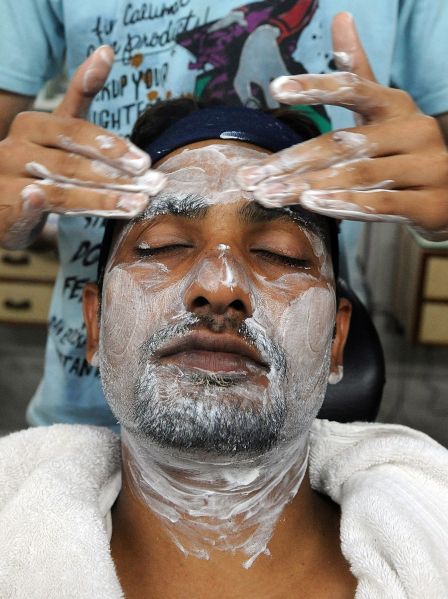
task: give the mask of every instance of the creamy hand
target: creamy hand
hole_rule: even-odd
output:
[[[272,94],[282,103],[294,105],[331,104],[344,107],[358,114],[357,127],[329,133],[261,160],[257,166],[249,166],[241,168],[238,178],[242,188],[253,191],[255,198],[262,204],[269,207],[300,203],[308,209],[325,215],[354,220],[397,221],[408,222],[430,237],[437,239],[448,238],[448,153],[436,120],[421,113],[409,95],[401,90],[383,87],[376,83],[350,15],[341,12],[333,21],[333,45],[337,64],[346,71],[330,75],[303,75],[278,78],[271,83]]]
[[[108,76],[113,62],[113,50],[104,46],[95,51],[78,69],[61,104],[52,115],[35,112],[25,112],[18,115],[12,123],[8,137],[0,143],[0,245],[12,248],[22,247],[30,243],[43,224],[49,212],[78,215],[87,213],[124,218],[134,216],[146,207],[149,196],[161,190],[165,180],[163,174],[150,170],[149,156],[127,141],[81,119]]]

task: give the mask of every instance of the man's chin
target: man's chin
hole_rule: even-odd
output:
[[[213,377],[208,383],[199,385],[194,381],[182,388],[183,392],[159,389],[161,393],[157,398],[140,394],[136,400],[134,416],[131,422],[122,422],[123,427],[142,440],[163,448],[169,449],[192,455],[214,454],[218,456],[235,456],[239,454],[246,456],[264,453],[278,443],[283,428],[286,411],[283,402],[278,402],[274,405],[268,405],[263,393],[248,393],[244,386],[244,393],[235,380],[217,380]]]

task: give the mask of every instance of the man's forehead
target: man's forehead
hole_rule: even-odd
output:
[[[256,202],[252,193],[240,189],[235,177],[238,167],[266,156],[269,152],[255,145],[233,140],[205,140],[179,148],[168,155],[157,164],[156,168],[167,174],[167,183],[163,191],[152,199],[146,210],[133,222],[142,223],[163,215],[177,216],[181,218],[196,219],[206,218],[213,206],[219,204],[239,204],[234,210],[235,214],[242,222],[249,224],[282,220],[291,221],[302,226],[319,232],[322,218],[303,209],[299,206],[269,209],[265,208]]]
[[[253,199],[253,193],[242,190],[235,176],[241,167],[258,161],[266,156],[266,152],[254,145],[232,141],[218,143],[219,139],[189,145],[171,153],[162,161],[156,164],[156,169],[164,173],[167,179],[163,191],[164,196],[182,197],[186,195],[200,195],[208,198],[209,204],[236,201],[243,199]],[[153,202],[158,200],[156,196]]]

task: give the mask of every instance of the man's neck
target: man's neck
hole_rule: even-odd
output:
[[[316,586],[332,579],[330,597],[353,597],[355,585],[339,549],[339,508],[329,500],[312,491],[308,476],[303,479],[306,463],[306,444],[296,447],[296,459],[291,459],[283,453],[264,471],[260,462],[256,465],[246,460],[229,468],[222,463],[200,469],[192,472],[188,459],[183,470],[170,464],[154,473],[154,465],[161,467],[157,453],[138,451],[138,465],[135,445],[128,439],[123,452],[123,487],[112,513],[113,524],[112,553],[126,597],[188,597],[201,598],[210,597],[211,588],[220,588],[219,597],[269,598],[293,596],[300,589],[301,596],[306,597],[306,588],[310,585],[309,597],[327,597],[316,593]],[[168,479],[178,493],[173,493],[166,485]],[[340,584],[343,594],[337,594]]]
[[[173,541],[185,555],[191,555],[203,559],[209,559],[211,552],[218,550],[239,554],[243,566],[248,569],[262,553],[268,552],[267,545],[283,509],[297,493],[306,471],[308,455],[308,434],[260,453],[229,456],[193,451],[183,451],[161,447],[151,442],[123,433],[123,462],[128,473],[130,487],[149,509],[160,517]]]

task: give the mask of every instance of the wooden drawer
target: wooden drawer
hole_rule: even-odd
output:
[[[428,257],[426,261],[425,277],[423,295],[425,299],[444,299],[448,300],[448,256],[446,257]]]
[[[435,344],[448,344],[448,303],[442,303],[433,302],[429,303],[423,303],[421,308],[420,323],[417,341],[424,343]]]
[[[44,281],[53,281],[56,277],[58,269],[58,263],[54,252],[49,251],[43,252],[36,252],[27,250],[21,251],[13,251],[0,249],[0,279],[14,279]]]
[[[30,323],[47,323],[48,315],[53,288],[53,284],[44,284],[0,282],[0,321]]]

